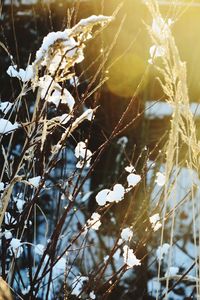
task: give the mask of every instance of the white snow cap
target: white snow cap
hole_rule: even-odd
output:
[[[154,232],[158,230],[162,225],[160,221],[160,217],[158,213],[157,213],[153,215],[149,218],[151,225],[152,223],[152,227],[154,231]]]
[[[129,268],[133,268],[132,267],[141,265],[141,264],[140,260],[136,258],[135,254],[134,254],[132,249],[130,249],[126,244],[123,248],[123,253],[124,261],[127,265]]]
[[[104,189],[97,194],[96,196],[96,200],[98,204],[98,205],[102,206],[106,204],[106,202],[116,202],[116,203],[123,200],[124,199],[125,191],[124,187],[120,184],[115,184],[113,188],[113,190],[108,189]]]
[[[164,257],[168,252],[170,248],[170,245],[168,243],[164,243],[161,247],[160,245],[156,251],[156,255],[158,260],[162,260]]]
[[[5,114],[7,114],[9,110],[10,110],[13,105],[13,103],[6,101],[4,102],[0,102],[0,110]]]
[[[128,228],[124,228],[121,233],[121,238],[125,241],[130,241],[131,240],[133,236],[133,232],[130,227],[126,227]]]
[[[7,134],[19,128],[20,126],[19,124],[15,122],[13,125],[9,120],[1,118],[0,119],[0,134]]]
[[[76,276],[73,281],[72,284],[72,290],[71,294],[74,295],[78,296],[82,290],[85,282],[86,282],[90,279],[88,277],[84,276]]]
[[[157,179],[156,177],[155,183],[156,182],[158,186],[164,186],[166,181],[166,177],[163,173],[159,172],[157,172],[156,175]]]
[[[134,165],[133,167],[130,163],[130,165],[125,167],[125,170],[129,173],[134,173],[136,171],[134,167]]]
[[[136,174],[131,173],[131,175],[130,173],[127,177],[128,187],[133,187],[137,185],[141,180],[141,176]]]
[[[7,74],[11,77],[16,77],[22,81],[22,82],[26,82],[30,81],[33,77],[34,73],[33,71],[33,67],[32,65],[28,65],[25,70],[21,68],[20,68],[18,72],[17,70],[17,66],[16,65],[14,66],[9,66],[9,68],[7,70]]]
[[[4,183],[2,182],[0,182],[0,192],[4,191]]]
[[[77,159],[79,159],[78,163],[76,165],[77,168],[82,168],[85,162],[86,167],[90,167],[91,157],[92,157],[92,153],[88,148],[87,150],[87,146],[85,142],[82,141],[78,143],[75,149],[75,151],[74,155],[75,155]]]
[[[37,188],[39,185],[41,178],[41,176],[38,176],[30,178],[28,180],[29,183],[33,185],[33,186]]]
[[[100,217],[101,219],[101,215],[95,212],[91,215],[91,216],[89,220],[88,219],[86,224],[88,229],[89,228],[94,229],[94,230],[98,230],[101,224]]]

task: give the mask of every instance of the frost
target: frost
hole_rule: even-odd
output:
[[[7,101],[5,102],[0,102],[0,110],[5,114],[7,114],[9,110],[10,110],[13,105],[14,104]]]
[[[16,65],[14,66],[9,66],[9,68],[7,70],[7,74],[11,77],[16,77],[22,81],[22,82],[26,82],[30,81],[33,77],[34,73],[33,71],[33,67],[32,65],[28,65],[25,70],[21,68],[20,67],[19,71],[16,70],[17,66]]]
[[[154,232],[158,230],[162,225],[160,222],[160,217],[158,213],[153,215],[149,218],[151,225],[152,223],[152,227],[154,231]]]
[[[35,253],[41,256],[42,256],[45,248],[44,245],[40,244],[37,244],[35,247]]]
[[[87,224],[86,224],[88,228],[95,229],[93,230],[98,230],[101,224],[101,223],[100,219],[101,215],[95,212],[94,212],[89,220],[87,220]]]
[[[156,175],[157,177],[155,181],[156,182],[158,186],[164,186],[166,181],[166,179],[165,175],[160,172],[157,172]]]
[[[32,185],[37,188],[39,185],[41,178],[41,176],[38,176],[28,179],[28,182]]]
[[[133,231],[128,227],[126,228],[124,228],[121,233],[121,238],[125,241],[130,241],[132,239],[133,235]]]
[[[128,187],[133,187],[137,185],[141,180],[141,176],[136,174],[131,173],[131,175],[130,173],[127,177]]]
[[[124,261],[127,265],[129,268],[133,268],[132,267],[141,265],[141,264],[140,260],[136,258],[135,254],[134,254],[132,249],[130,249],[126,244],[123,248],[123,253]]]
[[[168,252],[170,248],[170,245],[166,243],[164,243],[161,247],[160,245],[156,251],[156,255],[158,260],[162,260],[164,257]]]
[[[19,128],[20,125],[17,123],[16,122],[13,124],[8,120],[1,118],[0,119],[0,134],[7,134]]]
[[[84,286],[84,283],[88,281],[89,279],[88,277],[84,276],[76,276],[73,281],[72,284],[72,290],[71,294],[77,296],[79,295],[82,290]]]

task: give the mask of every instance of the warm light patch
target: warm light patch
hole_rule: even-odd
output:
[[[110,68],[109,73],[109,79],[107,83],[107,85],[110,91],[115,94],[124,97],[131,97],[133,94],[135,90],[141,79],[145,69],[145,63],[143,59],[136,54],[134,53],[130,53],[121,58]]]

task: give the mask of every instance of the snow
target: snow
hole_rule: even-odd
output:
[[[172,276],[178,275],[176,274],[179,272],[179,268],[177,267],[172,266],[166,271],[165,276],[165,277]]]
[[[19,239],[13,238],[12,239],[10,243],[10,245],[13,249],[14,250],[15,250],[21,246],[21,241]]]
[[[73,97],[70,92],[66,89],[64,89],[63,94],[61,98],[62,98],[61,102],[68,105],[68,106],[70,110],[71,111],[72,111],[75,103],[75,101]]]
[[[158,260],[162,260],[163,259],[165,255],[167,255],[168,252],[170,248],[170,245],[166,243],[162,244],[164,245],[159,246],[157,250],[156,251],[156,255]]]
[[[154,278],[153,278],[149,280],[148,281],[147,283],[148,295],[150,295],[154,297],[158,296],[157,295],[157,292],[160,291],[161,287],[161,284],[155,276]]]
[[[33,186],[37,188],[39,185],[41,178],[41,176],[38,176],[30,178],[28,180],[29,183],[33,185]]]
[[[60,103],[68,105],[70,111],[72,111],[75,103],[75,101],[73,97],[69,91],[65,88],[62,90],[59,84],[52,80],[51,76],[46,75],[41,78],[40,77],[40,82],[39,84],[41,87],[42,88],[41,93],[41,97],[43,100],[46,96],[46,100],[51,103],[55,103],[54,104],[57,108],[59,104]],[[47,92],[48,90],[48,94]]]
[[[10,225],[11,222],[13,225],[17,223],[17,222],[14,217],[13,218],[9,212],[5,212],[4,218],[5,222],[6,225]]]
[[[137,185],[141,180],[141,176],[136,174],[131,173],[131,175],[130,173],[127,177],[128,187],[133,187]]]
[[[108,189],[104,189],[97,194],[96,196],[96,200],[99,205],[102,206],[106,204],[106,202],[116,202],[116,203],[123,200],[124,198],[125,192],[125,188],[120,184],[115,184],[113,188],[113,190]]]
[[[25,203],[26,202],[22,199],[17,199],[16,204],[17,208],[20,213],[23,211],[23,207]]]
[[[0,118],[0,134],[7,134],[19,128],[20,125],[19,125],[16,121],[13,125],[10,121],[6,119]]]
[[[104,189],[100,191],[96,196],[96,202],[97,202],[99,206],[104,206],[106,204],[107,200],[107,196],[110,192],[110,190],[108,189]]]
[[[77,76],[72,76],[74,77],[70,78],[70,84],[75,87],[79,85],[80,84],[79,79]]]
[[[55,265],[55,267],[57,270],[56,271],[64,272],[66,268],[66,259],[63,257],[61,257]]]
[[[4,183],[2,182],[0,182],[0,192],[4,191]]]
[[[71,294],[76,296],[80,295],[78,294],[82,291],[85,281],[86,283],[89,279],[88,277],[84,276],[76,276],[73,281],[72,284],[72,290]]]
[[[96,297],[94,291],[91,291],[89,295],[89,296],[92,300],[96,299]]]
[[[132,232],[131,228],[127,227],[128,228],[124,228],[121,233],[121,238],[125,241],[130,241],[132,239],[133,235],[133,230]]]
[[[114,254],[113,256],[113,260],[114,259],[118,261],[120,258],[121,250],[119,249],[117,249]]]
[[[166,178],[164,174],[160,172],[157,172],[156,175],[157,179],[156,177],[155,183],[156,182],[158,186],[164,186],[166,181]]]
[[[78,163],[76,165],[77,168],[82,168],[85,162],[86,167],[90,167],[90,163],[92,155],[92,153],[88,148],[87,150],[87,146],[85,142],[81,141],[82,142],[79,142],[75,148],[75,150],[74,154],[77,159],[79,159]]]
[[[60,121],[60,123],[64,125],[68,122],[69,122],[69,121],[71,118],[72,117],[68,114],[64,114],[59,117]]]
[[[158,213],[157,213],[153,215],[149,218],[151,225],[152,223],[152,227],[154,231],[154,232],[158,230],[160,227],[161,229],[162,224],[160,222],[160,217]]]
[[[109,22],[113,20],[113,17],[109,16],[99,15],[91,15],[90,17],[83,19],[80,20],[72,29],[73,34],[77,34],[82,32],[82,28],[84,27],[91,26],[98,24],[101,24],[102,26]],[[87,38],[88,40],[88,35]],[[90,38],[90,35],[89,36]]]
[[[127,171],[129,173],[134,173],[135,171],[134,165],[133,167],[130,163],[130,165],[125,167],[125,171]]]
[[[22,245],[21,240],[20,240],[16,238],[12,238],[12,240],[10,242],[10,247],[11,253],[14,252],[15,257],[18,258],[20,257],[23,252],[23,249],[21,245]]]
[[[101,215],[95,212],[95,213],[92,214],[91,217],[87,222],[87,227],[95,230],[98,230],[101,224],[100,217],[101,219]]]
[[[11,239],[12,237],[12,232],[9,230],[5,230],[4,235],[6,239]]]
[[[146,101],[145,106],[145,116],[149,119],[153,119],[158,118],[160,119],[166,117],[171,116],[173,112],[173,109],[169,103],[162,101],[155,101],[151,100],[153,101]],[[198,103],[192,102],[194,103],[190,103],[190,109],[194,116],[195,117],[200,116],[200,104]]]
[[[16,65],[12,66],[8,66],[10,67],[7,69],[7,74],[11,77],[16,77],[22,81],[22,82],[26,82],[30,81],[33,78],[34,74],[33,67],[32,65],[28,65],[25,70],[21,68],[20,67],[19,71],[16,70],[17,66]]]
[[[10,110],[13,105],[13,103],[6,101],[4,102],[0,102],[0,110],[5,114],[7,114],[9,110]]]
[[[41,256],[42,256],[45,248],[45,246],[41,244],[37,244],[35,247],[35,253]]]
[[[44,38],[42,44],[40,48],[36,53],[36,62],[38,62],[45,54],[48,50],[50,46],[52,46],[55,42],[59,40],[63,40],[63,41],[68,39],[68,46],[72,48],[77,45],[74,39],[69,37],[70,30],[69,29],[65,29],[64,31],[51,32],[46,36]]]
[[[124,187],[120,184],[115,184],[113,188],[107,196],[107,201],[110,202],[118,202],[124,199],[125,191]]]
[[[141,264],[140,260],[136,258],[135,254],[134,254],[132,249],[130,249],[126,244],[123,248],[123,253],[124,261],[127,265],[129,268],[133,268],[132,267],[141,265]]]

